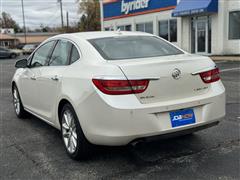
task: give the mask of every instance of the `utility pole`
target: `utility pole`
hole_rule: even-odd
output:
[[[66,12],[67,24],[67,31],[68,33],[69,24],[69,20],[68,11]]]
[[[22,10],[23,22],[23,26],[25,41],[25,45],[27,43],[26,34],[26,29],[25,20],[24,7],[23,0],[21,0],[22,6]]]
[[[62,0],[58,0],[58,1],[60,5],[61,16],[61,20],[62,28],[64,27],[63,16],[62,2]]]
[[[104,19],[103,15],[104,17],[103,6],[103,0],[99,0],[100,6],[100,17],[101,27],[101,31],[104,31]]]

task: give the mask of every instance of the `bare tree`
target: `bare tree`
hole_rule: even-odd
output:
[[[78,0],[79,4],[79,13],[83,14],[80,20],[80,31],[95,31],[100,30],[101,26],[100,25],[100,7],[99,0]]]

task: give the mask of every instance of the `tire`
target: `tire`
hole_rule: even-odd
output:
[[[12,59],[14,59],[18,56],[15,54],[11,54],[10,57]]]
[[[26,111],[25,111],[22,103],[18,89],[15,84],[12,89],[13,103],[14,109],[16,114],[18,118],[23,119],[21,118],[25,118],[30,114]]]
[[[88,158],[90,154],[91,149],[91,145],[86,138],[83,132],[81,127],[77,116],[72,106],[68,103],[64,105],[62,109],[60,118],[61,122],[61,132],[64,145],[65,148],[67,153],[70,157],[71,158],[75,160],[84,160]]]

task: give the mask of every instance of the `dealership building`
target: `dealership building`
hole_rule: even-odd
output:
[[[161,37],[175,44],[185,50],[192,53],[207,55],[240,55],[240,0],[103,0],[102,9],[102,27],[104,31],[111,30],[140,31],[148,32]]]

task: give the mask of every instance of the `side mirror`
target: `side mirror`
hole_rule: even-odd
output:
[[[28,62],[27,59],[20,59],[22,60],[18,60],[15,65],[16,68],[26,68],[28,66]]]

